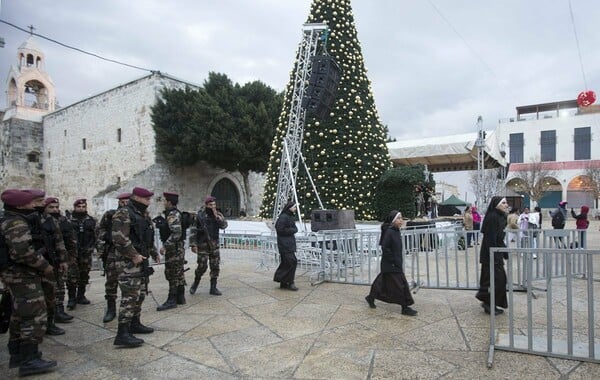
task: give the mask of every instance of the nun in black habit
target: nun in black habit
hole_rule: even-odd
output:
[[[494,196],[491,201],[486,212],[481,228],[481,232],[483,236],[480,253],[481,272],[479,285],[480,287],[475,297],[482,302],[482,306],[487,314],[491,313],[490,304],[490,294],[489,290],[490,286],[490,248],[499,247],[506,247],[504,240],[505,236],[505,230],[507,223],[507,213],[509,206],[505,198],[498,196]],[[507,278],[504,265],[504,260],[508,258],[506,252],[496,252],[493,258],[494,268],[495,304],[496,306],[494,311],[496,315],[504,312],[501,308],[505,309],[508,307],[506,290]]]
[[[379,274],[374,281],[371,287],[370,294],[364,297],[371,308],[376,308],[375,299],[388,303],[393,303],[401,305],[403,315],[413,316],[417,315],[417,311],[409,307],[414,303],[411,293],[410,287],[403,271],[403,264],[402,241],[399,229],[401,228],[404,222],[401,213],[396,210],[392,210],[388,215],[381,227],[381,231],[380,244],[382,248],[382,254]]]
[[[297,264],[296,251],[296,242],[294,234],[298,232],[298,230],[295,223],[296,219],[295,215],[297,206],[294,202],[288,202],[283,209],[275,224],[277,238],[278,250],[280,254],[280,264],[274,275],[274,281],[280,283],[280,288],[295,291],[299,290],[294,283]]]

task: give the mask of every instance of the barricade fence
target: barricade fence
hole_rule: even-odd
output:
[[[507,317],[490,314],[490,326],[488,366],[492,366],[495,349],[575,360],[588,361],[600,363],[600,337],[597,332],[600,328],[600,323],[596,318],[596,312],[600,306],[600,300],[595,300],[594,294],[600,290],[599,274],[594,272],[594,268],[600,268],[600,250],[545,248],[495,248],[490,251],[491,258],[495,252],[508,252],[506,263],[508,310]],[[495,284],[493,260],[490,260],[490,278],[491,310],[495,309]],[[536,288],[545,290],[546,301],[536,298],[535,292]],[[535,268],[540,262],[545,276],[539,276]],[[583,271],[576,269],[578,262],[584,262]],[[558,264],[562,269],[557,272],[554,267]]]

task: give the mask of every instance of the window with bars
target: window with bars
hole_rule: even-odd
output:
[[[509,149],[510,159],[509,157],[511,163],[523,163],[523,159],[524,143],[523,133],[515,133],[509,135]]]
[[[591,127],[583,127],[579,128],[574,128],[574,160],[584,160],[591,159]]]
[[[548,131],[541,131],[540,142],[540,154],[542,162],[552,161],[556,161],[556,130],[550,130]]]

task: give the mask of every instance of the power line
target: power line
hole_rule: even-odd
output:
[[[38,33],[33,32],[34,27],[30,26],[29,29],[31,30],[27,30],[4,20],[0,19],[0,23],[1,22],[14,28],[27,33],[46,40],[59,45],[76,51],[82,53],[86,54],[105,61],[133,68],[144,71],[147,71],[153,73],[158,71],[126,63],[112,59],[103,57],[97,54],[89,52],[73,46],[71,46],[53,39],[45,36]]]
[[[584,83],[584,89],[587,90],[587,83],[584,69],[582,56],[576,28],[574,16],[572,7],[571,0],[568,1],[569,7],[570,15],[574,33],[579,60],[582,74]]]

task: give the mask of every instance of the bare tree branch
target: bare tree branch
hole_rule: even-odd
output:
[[[514,190],[520,193],[528,194],[531,200],[537,203],[544,195],[555,183],[547,179],[550,178],[555,178],[556,174],[555,171],[547,168],[547,164],[541,161],[539,157],[533,157],[527,165],[527,169],[514,172],[514,176],[513,179],[520,179]]]
[[[587,191],[591,192],[593,196],[596,203],[596,208],[598,208],[598,200],[600,197],[600,167],[593,167],[589,163],[584,172],[584,177],[582,177],[583,185]]]
[[[482,200],[483,204],[477,206],[482,207],[490,201],[492,197],[504,193],[504,182],[500,174],[499,170],[502,170],[503,168],[497,169],[488,169],[484,170],[483,183],[481,187],[482,191]],[[469,183],[473,189],[477,189],[478,179],[477,171],[473,171],[469,173]]]

